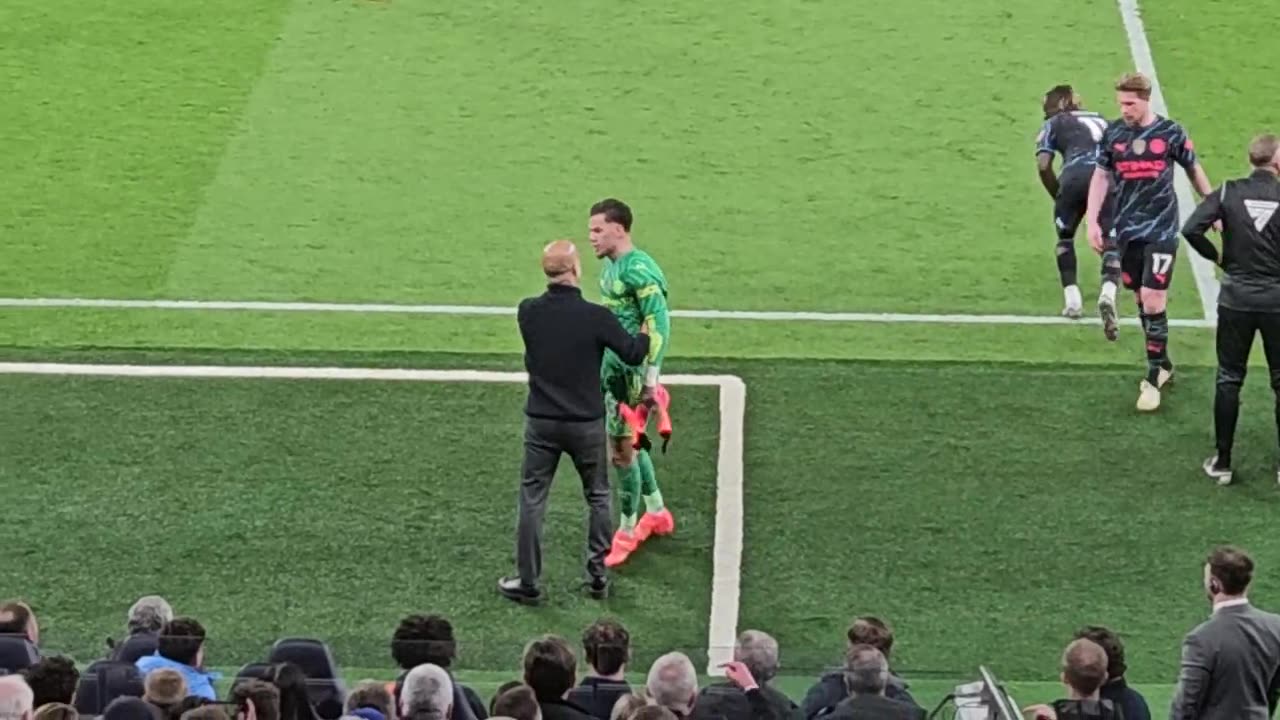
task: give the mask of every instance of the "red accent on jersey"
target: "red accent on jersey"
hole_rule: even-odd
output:
[[[1190,151],[1194,150],[1194,145],[1189,135],[1185,140],[1184,146],[1186,150]]]
[[[1154,138],[1150,141],[1149,145],[1151,152],[1156,155],[1163,155],[1168,148],[1165,140],[1161,138]]]
[[[1127,148],[1128,147],[1126,143],[1116,143],[1112,146],[1116,152],[1122,153],[1126,152]]]
[[[1167,162],[1163,160],[1126,160],[1116,163],[1116,169],[1124,180],[1143,179],[1156,179],[1167,169]]]

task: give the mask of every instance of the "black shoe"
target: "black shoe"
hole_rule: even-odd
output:
[[[583,585],[585,591],[590,598],[597,600],[604,600],[608,598],[610,589],[610,583],[608,579],[604,577],[597,577],[588,582]]]
[[[1231,484],[1233,479],[1233,472],[1228,464],[1221,461],[1217,454],[1205,460],[1202,467],[1206,475],[1215,480],[1218,486],[1226,486]]]
[[[498,592],[506,598],[521,604],[532,605],[540,604],[543,599],[543,594],[540,589],[523,584],[519,577],[504,577],[499,580],[497,586]]]
[[[1118,323],[1116,310],[1114,300],[1104,297],[1099,297],[1098,309],[1102,324],[1105,338],[1109,341],[1115,341],[1118,337]]]

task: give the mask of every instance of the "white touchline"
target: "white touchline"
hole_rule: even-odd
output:
[[[744,508],[743,498],[745,407],[746,385],[740,377],[729,375],[675,375],[663,376],[663,383],[674,385],[718,387],[720,411],[712,585],[708,637],[708,675],[723,675],[720,665],[733,659],[739,610]],[[526,373],[492,371],[282,366],[202,366],[37,363],[0,362],[0,374],[166,378],[212,378],[517,383],[527,382]]]
[[[1158,80],[1154,61],[1137,0],[1117,0],[1127,35],[1132,56],[1137,70],[1148,76],[1152,83],[1151,107],[1157,113],[1168,117],[1169,111]],[[1188,253],[1206,321],[1216,326],[1218,294],[1220,287],[1211,262],[1193,251]],[[1184,224],[1196,205],[1191,184],[1182,172],[1177,172],[1175,178],[1175,185],[1180,213],[1180,221]]]
[[[424,304],[252,301],[80,298],[0,298],[0,308],[55,308],[265,312],[346,313],[475,316],[515,316],[515,306]],[[936,314],[797,311],[678,310],[671,310],[672,317],[690,319],[783,322],[970,324],[989,325],[1097,325],[1101,322],[1095,317],[1073,320],[1062,317],[1002,314]],[[1170,319],[1169,326],[1204,328],[1215,327],[1216,313],[1212,319]],[[1138,326],[1137,318],[1123,318],[1122,325]]]

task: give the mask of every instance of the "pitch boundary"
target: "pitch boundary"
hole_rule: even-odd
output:
[[[720,665],[733,659],[739,610],[744,508],[743,497],[745,408],[746,386],[740,377],[729,375],[675,375],[664,376],[663,383],[674,385],[718,387],[719,391],[719,431],[712,583],[707,651],[709,675],[723,675]],[[131,377],[140,378],[211,378],[451,382],[527,383],[526,373],[497,371],[275,366],[122,365],[116,364],[27,363],[0,362],[0,374]]]
[[[246,312],[345,313],[515,317],[516,307],[477,305],[257,301],[81,298],[0,298],[0,308],[42,308]],[[1093,317],[1072,320],[1065,317],[1004,314],[958,314],[719,310],[698,309],[684,310],[671,310],[672,317],[686,319],[779,322],[892,323],[1049,326],[1056,325],[1099,325],[1099,318]],[[1216,309],[1211,318],[1170,318],[1170,327],[1211,328],[1216,326]],[[1138,326],[1137,318],[1122,318],[1121,325]]]

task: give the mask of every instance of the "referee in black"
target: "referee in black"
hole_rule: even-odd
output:
[[[546,293],[523,300],[518,307],[518,323],[525,347],[525,366],[529,377],[517,535],[517,576],[500,579],[497,590],[505,597],[526,604],[537,604],[544,598],[538,583],[542,567],[541,545],[542,529],[549,491],[562,452],[570,456],[580,477],[589,510],[588,534],[587,593],[601,600],[609,593],[604,559],[610,547],[612,528],[611,490],[609,483],[604,399],[599,376],[604,349],[612,349],[626,364],[640,364],[648,353],[650,340],[645,327],[638,336],[630,336],[610,310],[584,300],[578,287],[582,270],[575,243],[560,239],[544,248],[541,266],[549,282]]]
[[[1188,220],[1182,232],[1196,252],[1222,266],[1224,273],[1219,297],[1216,342],[1218,364],[1214,410],[1217,453],[1203,463],[1204,471],[1220,485],[1229,485],[1233,480],[1232,451],[1239,408],[1239,397],[1255,333],[1260,332],[1273,390],[1277,393],[1276,420],[1280,431],[1280,211],[1280,142],[1276,135],[1266,134],[1253,138],[1248,152],[1253,171],[1248,177],[1228,181],[1204,199]],[[1221,223],[1223,248],[1220,255],[1205,234],[1214,224]]]

